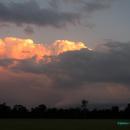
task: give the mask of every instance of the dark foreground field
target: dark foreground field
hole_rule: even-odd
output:
[[[86,119],[88,120],[82,119],[0,119],[0,130],[130,130],[130,125],[117,125],[117,122],[120,121],[126,121],[124,120],[110,120],[105,119],[99,120],[90,119],[92,120]]]

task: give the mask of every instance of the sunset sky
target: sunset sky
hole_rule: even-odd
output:
[[[21,0],[0,0],[0,102],[6,102],[9,104],[37,105],[37,104],[44,103],[50,106],[55,106],[57,107],[62,106],[77,105],[83,98],[94,104],[124,104],[130,102],[130,0]]]

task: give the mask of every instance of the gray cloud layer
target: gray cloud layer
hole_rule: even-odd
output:
[[[28,1],[21,3],[11,2],[7,4],[5,4],[1,2],[0,5],[0,22],[4,22],[18,24],[18,25],[23,24],[29,24],[43,26],[63,27],[67,25],[66,24],[70,23],[73,24],[79,23],[79,22],[82,18],[82,14],[91,14],[97,11],[101,10],[106,9],[109,7],[110,7],[110,1],[106,0],[95,0],[89,1],[85,0],[74,2],[77,3],[78,3],[79,9],[75,8],[72,6],[73,11],[69,11],[69,13],[67,10],[65,11],[64,12],[57,8],[61,5],[58,4],[62,1],[52,0],[54,1],[50,2],[50,6],[53,8],[41,8],[36,1]],[[70,1],[72,5],[76,5],[72,2],[74,1]],[[64,3],[63,6],[64,7],[68,5]]]
[[[83,1],[84,7],[83,5],[83,9],[88,13],[91,13],[102,10],[107,9],[109,8],[114,0],[93,0],[89,2]]]
[[[75,23],[78,18],[79,20],[79,16],[77,14],[73,13],[59,12],[55,10],[55,11],[48,8],[49,9],[44,8],[40,8],[40,7],[37,3],[33,1],[28,1],[30,2],[18,3],[11,3],[7,5],[0,3],[0,21],[2,22],[6,22],[18,24],[31,24],[43,26],[50,26],[59,27],[64,26],[68,23]]]

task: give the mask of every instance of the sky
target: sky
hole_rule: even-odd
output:
[[[129,70],[130,62],[129,58],[130,54],[130,36],[129,38],[130,30],[130,0],[22,0],[24,1],[16,0],[0,0],[0,100],[12,104],[34,105],[42,103],[52,106],[65,106],[78,104],[83,98],[94,104],[124,104],[130,102],[130,68]]]

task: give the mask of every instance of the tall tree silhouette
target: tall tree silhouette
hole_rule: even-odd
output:
[[[83,110],[87,110],[88,101],[86,100],[82,100],[81,103],[81,109]]]
[[[130,113],[130,103],[129,103],[126,108],[125,111],[129,113]]]

